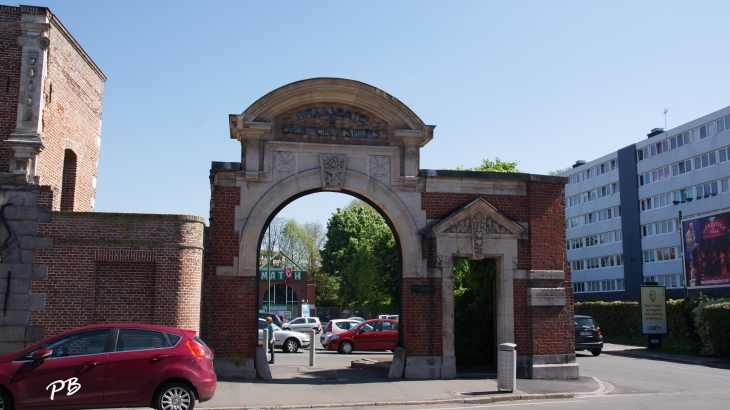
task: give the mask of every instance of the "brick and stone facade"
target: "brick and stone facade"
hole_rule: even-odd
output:
[[[35,263],[47,267],[47,281],[33,281],[31,288],[32,294],[45,294],[45,310],[30,313],[30,325],[42,325],[44,337],[87,324],[120,322],[151,323],[199,331],[203,233],[205,221],[200,217],[173,215],[61,212],[53,212],[49,221],[39,223],[38,234],[52,239],[53,247],[36,252]]]
[[[0,74],[3,80],[3,91],[0,95],[0,172],[21,173],[26,175],[29,182],[49,186],[54,194],[53,211],[61,210],[61,200],[65,200],[67,211],[93,211],[96,187],[97,167],[100,149],[103,90],[106,77],[56,17],[48,8],[28,6],[0,6]],[[64,187],[74,195],[63,194]],[[73,167],[63,166],[72,162]]]
[[[4,83],[0,98],[0,275],[0,303],[6,310],[0,317],[0,355],[16,351],[30,343],[85,324],[119,322],[150,323],[198,330],[200,326],[201,274],[202,268],[204,221],[199,216],[93,213],[100,139],[104,75],[48,8],[27,6],[0,6],[0,70]]]
[[[400,344],[406,351],[404,378],[455,378],[453,292],[453,258],[495,259],[497,268],[495,288],[497,343],[516,342],[520,378],[577,378],[579,369],[575,361],[570,276],[565,264],[564,233],[564,178],[537,175],[419,169],[420,149],[432,139],[434,126],[425,125],[409,108],[382,90],[351,80],[321,78],[291,83],[264,96],[239,115],[230,115],[231,138],[241,142],[241,163],[214,163],[211,172],[211,227],[206,235],[201,328],[202,337],[216,350],[216,371],[223,376],[255,377],[256,367],[268,364],[254,362],[257,301],[262,298],[257,270],[261,238],[267,224],[281,207],[296,197],[321,191],[337,191],[355,195],[383,212],[393,230],[401,250]]]

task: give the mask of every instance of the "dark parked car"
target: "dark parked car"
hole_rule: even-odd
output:
[[[283,326],[283,322],[279,316],[275,314],[271,313],[259,313],[259,319],[266,319],[266,317],[271,317],[272,319],[272,323],[281,328]]]
[[[382,319],[375,319],[362,322],[355,327],[351,327],[351,330],[333,334],[327,341],[327,350],[337,351],[342,354],[349,354],[356,350],[362,351],[363,350],[375,351],[380,350],[389,350],[394,351],[398,341],[398,322],[394,320]]]
[[[600,328],[592,317],[588,316],[574,315],[575,331],[575,350],[588,350],[595,356],[600,355],[603,347],[603,339],[602,332]]]
[[[213,353],[192,331],[152,325],[128,324],[105,324],[83,327],[60,334],[15,353],[0,356],[0,409],[71,409],[135,407],[153,407],[157,409],[193,409],[197,398],[201,403],[214,397],[217,379],[213,369]]]

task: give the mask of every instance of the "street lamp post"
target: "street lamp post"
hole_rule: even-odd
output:
[[[267,275],[268,281],[267,296],[268,294],[267,301],[267,313],[271,313],[270,305],[271,303],[271,230],[270,232],[271,227],[269,224],[268,231],[268,240],[267,259],[268,257],[267,266]]]

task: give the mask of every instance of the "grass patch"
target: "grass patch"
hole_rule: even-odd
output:
[[[662,342],[662,348],[658,349],[650,349],[651,352],[670,354],[696,356],[701,356],[697,345],[691,342],[682,340],[664,339],[663,337]],[[638,338],[633,338],[617,336],[609,337],[604,337],[604,342],[609,343],[621,344],[642,347],[647,347],[648,342],[646,337]]]

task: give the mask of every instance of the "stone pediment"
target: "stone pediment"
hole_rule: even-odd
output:
[[[482,198],[473,201],[435,225],[432,229],[433,233],[437,238],[456,237],[471,237],[473,253],[476,259],[481,259],[484,251],[484,244],[486,240],[503,239],[517,240],[525,229],[502,214],[494,207]]]

